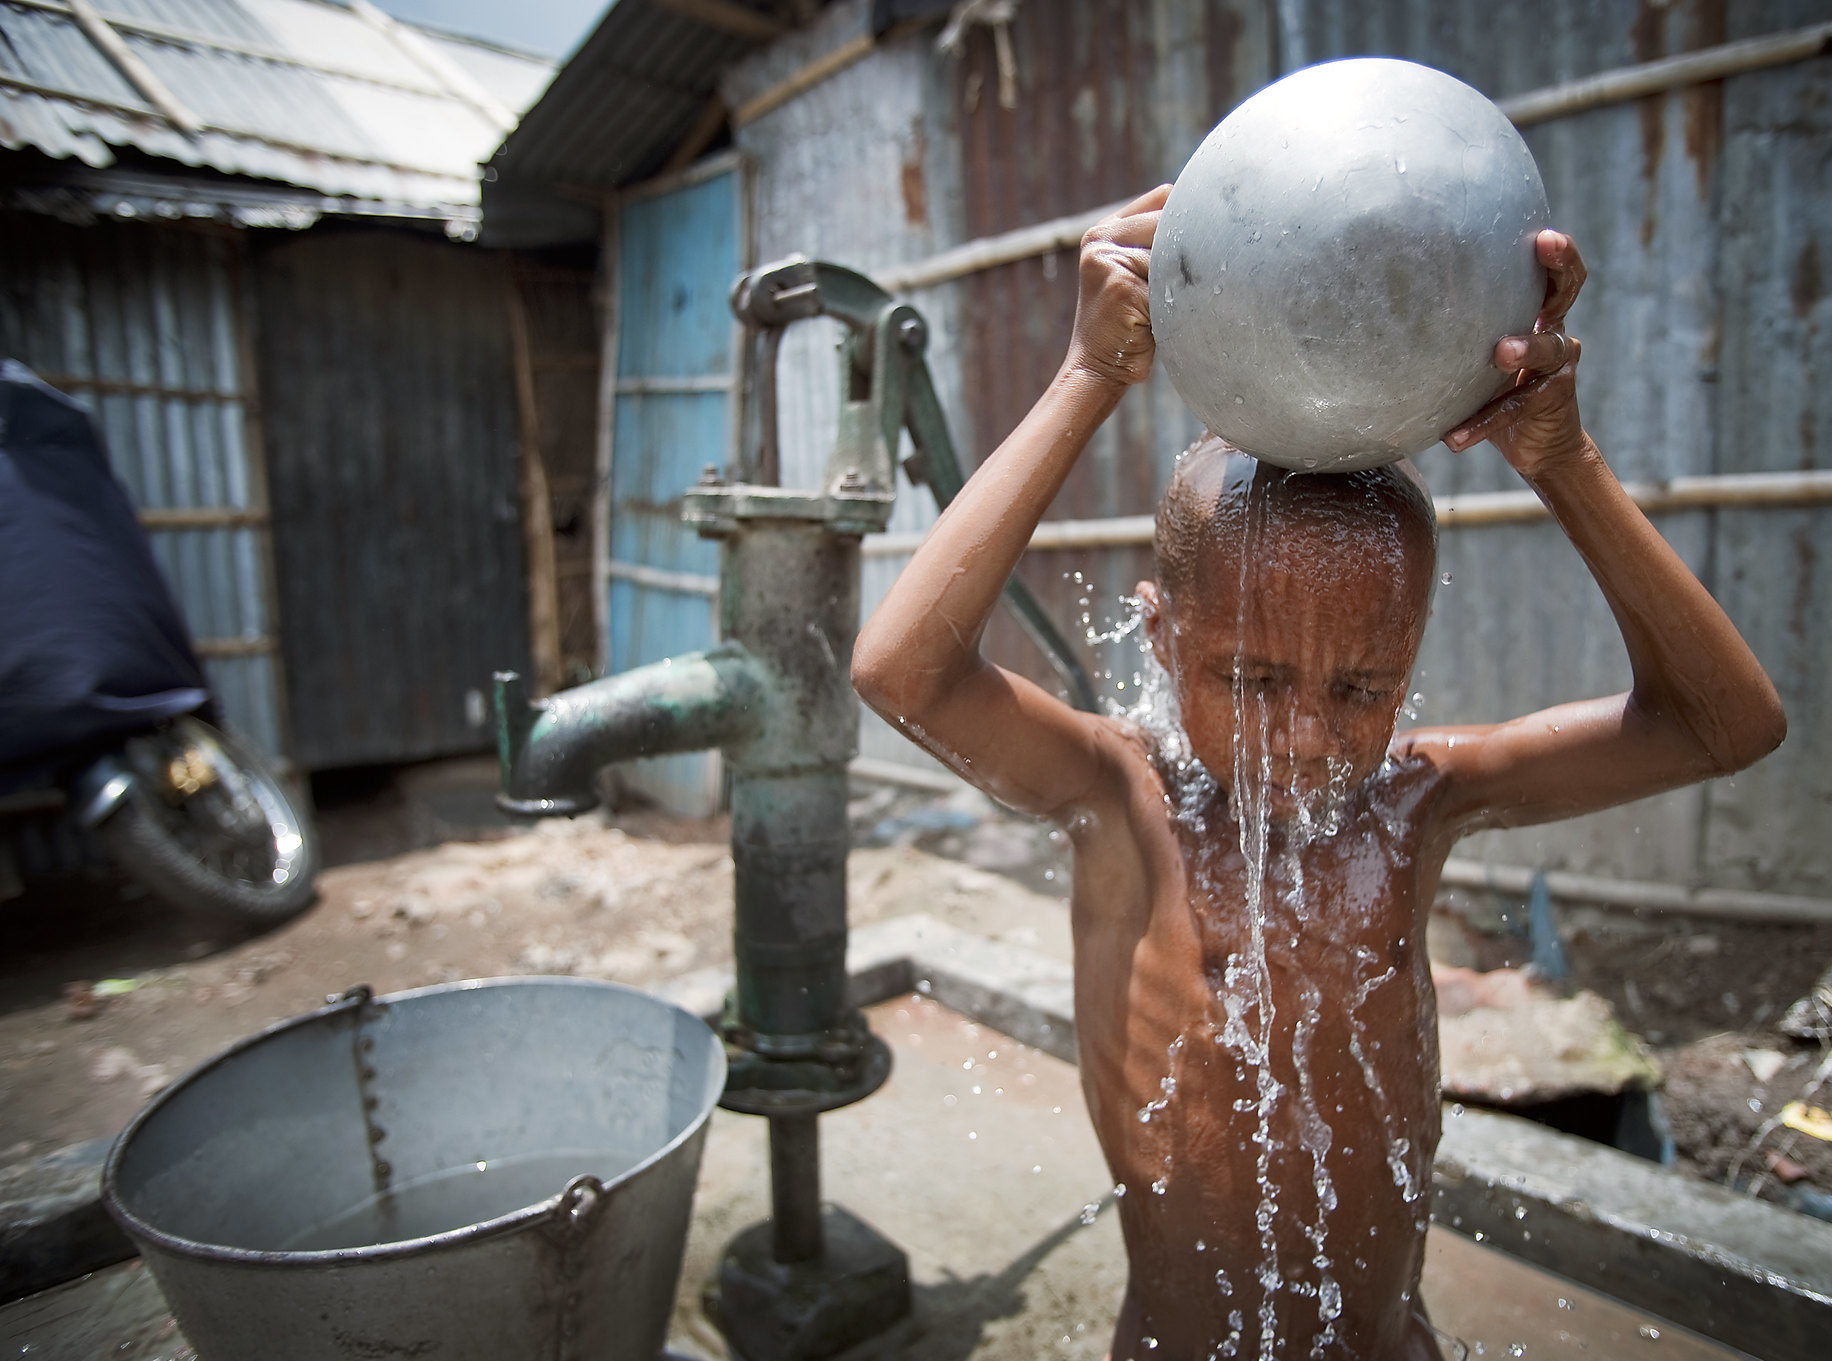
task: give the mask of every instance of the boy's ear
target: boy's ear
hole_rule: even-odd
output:
[[[1142,620],[1146,637],[1158,662],[1167,672],[1171,670],[1170,630],[1160,590],[1154,581],[1142,581],[1137,584],[1136,593],[1141,602]]]

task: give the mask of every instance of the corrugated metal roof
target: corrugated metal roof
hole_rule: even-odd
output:
[[[759,38],[741,35],[693,15],[693,7],[660,0],[613,0],[603,17],[489,161],[483,200],[492,238],[520,243],[585,239],[596,232],[596,213],[580,204],[579,188],[610,190],[657,174],[716,96],[721,75],[733,62],[767,45]],[[777,20],[776,6],[746,2],[762,21]]]
[[[725,66],[759,46],[755,41],[709,27],[679,11],[634,0],[614,0],[601,21],[506,140],[491,162],[500,174],[533,181],[563,181],[610,186],[653,172],[716,92],[717,79]]]
[[[92,0],[132,57],[202,125],[196,133],[183,130],[147,89],[98,45],[66,0],[0,0],[0,145],[108,168],[122,148],[221,173],[287,183],[328,195],[385,203],[468,226],[479,218],[479,163],[490,155],[510,118],[536,96],[553,70],[548,62],[442,34],[421,34],[366,7],[319,0]]]

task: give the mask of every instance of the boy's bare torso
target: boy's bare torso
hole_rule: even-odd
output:
[[[1076,1007],[1083,1081],[1094,1126],[1117,1181],[1131,1277],[1114,1336],[1114,1361],[1329,1357],[1402,1361],[1439,1355],[1417,1301],[1431,1156],[1439,1133],[1434,1005],[1424,938],[1425,915],[1448,847],[1466,830],[1574,816],[1745,767],[1781,742],[1786,719],[1763,669],[1703,587],[1636,509],[1580,426],[1574,392],[1581,345],[1561,331],[1585,272],[1570,238],[1546,231],[1534,243],[1550,284],[1534,333],[1500,340],[1493,361],[1516,385],[1445,439],[1457,451],[1488,439],[1539,495],[1586,563],[1621,627],[1634,683],[1625,693],[1555,706],[1506,722],[1391,736],[1419,636],[1404,620],[1424,605],[1358,531],[1318,540],[1288,560],[1238,541],[1183,605],[1141,582],[1151,645],[1175,683],[1184,736],[1211,769],[1256,749],[1264,758],[1247,796],[1285,803],[1268,836],[1234,821],[1219,793],[1190,817],[1140,729],[1083,713],[980,656],[979,640],[1005,581],[1092,433],[1151,367],[1148,256],[1167,185],[1096,225],[1083,242],[1075,329],[1059,376],[943,515],[859,636],[852,678],[874,709],[1010,806],[1061,822],[1073,836]],[[1293,836],[1293,817],[1326,777],[1344,803],[1327,836]],[[1430,574],[1429,550],[1402,532],[1393,566]],[[1335,486],[1273,482],[1285,494]],[[1289,531],[1335,521],[1287,517]]]
[[[1133,1272],[1113,1355],[1182,1358],[1324,1355],[1399,1358],[1418,1340],[1415,1301],[1428,1205],[1428,1169],[1439,1131],[1435,1019],[1423,923],[1443,851],[1430,850],[1435,771],[1422,759],[1394,762],[1350,795],[1333,835],[1305,838],[1272,821],[1257,882],[1223,794],[1185,818],[1142,736],[1117,722],[1109,732],[1121,789],[1073,824],[1076,1005],[1083,1086],[1098,1137],[1123,1190],[1118,1206]]]

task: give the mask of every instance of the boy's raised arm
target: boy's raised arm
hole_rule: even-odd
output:
[[[1779,745],[1787,722],[1773,684],[1721,608],[1625,493],[1579,422],[1575,398],[1575,370],[1581,346],[1562,334],[1562,320],[1584,279],[1584,267],[1569,237],[1543,231],[1538,249],[1552,279],[1537,333],[1505,339],[1496,347],[1497,366],[1522,371],[1522,382],[1445,440],[1456,451],[1491,439],[1547,506],[1596,579],[1621,630],[1632,668],[1633,688],[1621,695],[1560,706],[1498,725],[1419,732],[1401,740],[1411,751],[1427,755],[1451,776],[1449,816],[1453,823],[1523,824],[1588,812],[1745,767]]]
[[[1061,369],[1025,419],[971,478],[937,523],[863,629],[855,645],[852,680],[865,702],[975,784],[1019,810],[1051,816],[1073,808],[1098,785],[1103,764],[1099,721],[1078,712],[1039,687],[984,660],[978,649],[987,621],[1035,528],[1090,437],[1131,385],[1146,377],[1153,355],[1147,284],[1150,246],[1169,185],[1153,190],[1090,230],[1082,244],[1075,328]]]

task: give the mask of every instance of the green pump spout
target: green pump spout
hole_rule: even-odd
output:
[[[604,766],[634,758],[724,747],[752,738],[762,729],[768,684],[764,671],[743,646],[728,643],[707,651],[671,658],[529,702],[524,679],[516,672],[496,672],[495,692],[501,784],[496,803],[505,811],[520,816],[575,816],[598,805],[593,777]]]

